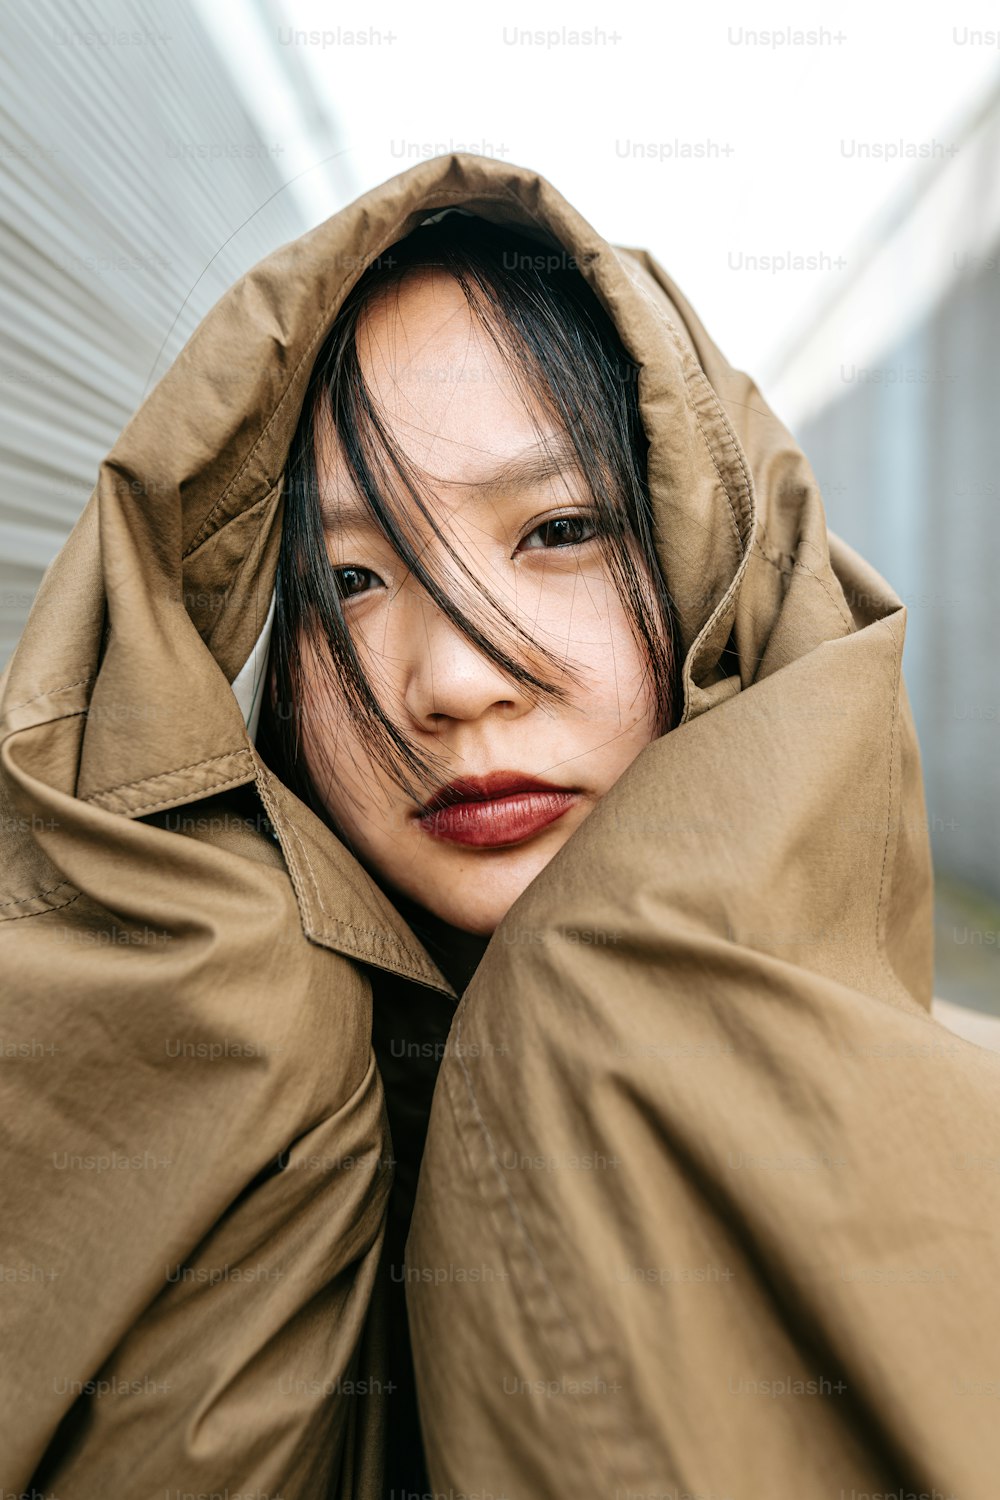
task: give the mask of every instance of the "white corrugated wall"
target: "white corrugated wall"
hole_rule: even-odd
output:
[[[128,419],[166,369],[205,313],[244,271],[278,245],[295,238],[354,195],[334,151],[335,130],[294,69],[291,49],[275,49],[260,83],[259,108],[238,67],[253,43],[254,5],[244,11],[245,34],[203,22],[201,11],[187,0],[165,4],[102,0],[98,17],[86,6],[41,0],[31,6],[4,8],[0,54],[0,423],[0,669],[15,645],[44,569],[57,552],[93,489],[99,464]],[[273,106],[283,84],[285,111]],[[267,130],[277,120],[280,137]]]

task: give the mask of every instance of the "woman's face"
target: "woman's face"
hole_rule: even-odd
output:
[[[302,714],[302,753],[334,821],[372,876],[464,932],[490,935],[513,903],[657,732],[653,685],[593,532],[590,493],[573,455],[539,466],[539,436],[497,348],[475,318],[458,283],[444,270],[421,270],[367,307],[356,338],[362,371],[397,443],[423,474],[421,491],[449,543],[528,634],[582,670],[580,685],[556,675],[570,696],[533,706],[520,688],[476,649],[414,580],[376,525],[349,513],[359,501],[330,424],[319,425],[316,451],[329,562],[340,573],[345,618],[366,675],[388,716],[424,751],[443,758],[441,782],[513,771],[550,783],[553,791],[490,796],[429,816],[370,759],[344,705],[321,700],[314,659],[309,662]],[[449,577],[469,587],[403,487],[394,500]],[[565,434],[539,408],[535,414],[550,454]],[[553,666],[533,654],[521,659],[547,681]]]

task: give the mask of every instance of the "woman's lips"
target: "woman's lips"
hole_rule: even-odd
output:
[[[462,801],[423,815],[418,820],[422,828],[432,837],[466,846],[495,847],[522,842],[559,818],[579,800],[580,794],[572,791],[518,791],[504,796],[474,801]]]

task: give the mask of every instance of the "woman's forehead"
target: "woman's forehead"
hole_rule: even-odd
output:
[[[375,297],[359,321],[356,344],[360,373],[381,425],[425,488],[450,508],[493,503],[573,474],[576,489],[581,477],[578,455],[566,430],[510,363],[470,306],[457,279],[435,267],[435,274],[415,274]],[[370,514],[357,490],[344,449],[335,431],[329,394],[324,390],[317,419],[315,454],[326,525],[353,525]],[[402,504],[413,504],[405,488],[392,476]]]
[[[467,445],[462,454],[451,454],[453,462],[441,472],[428,470],[421,472],[421,489],[431,491],[449,509],[475,514],[479,509],[517,502],[520,498],[544,487],[579,488],[583,475],[577,454],[567,430],[553,427],[532,436],[529,441],[510,451]],[[369,523],[372,516],[349,471],[346,457],[338,442],[333,463],[325,461],[319,472],[322,518],[328,530]],[[402,485],[396,503],[413,503]]]
[[[433,274],[410,273],[401,284],[381,290],[364,308],[358,320],[356,339],[357,356],[365,381],[385,409],[405,412],[465,407],[502,400],[516,409],[523,405],[514,371],[454,277],[435,267]]]

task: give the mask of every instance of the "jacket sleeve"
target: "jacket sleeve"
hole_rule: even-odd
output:
[[[374,1293],[391,1171],[383,1153],[384,1103],[370,1045],[370,989],[351,962],[304,939],[291,887],[277,851],[246,830],[223,800],[187,808],[204,834],[187,838],[161,816],[160,825],[74,808],[92,841],[91,889],[61,892],[59,906],[0,923],[4,951],[2,1157],[5,1208],[0,1224],[2,1339],[0,1466],[3,1488],[133,1500],[163,1492],[247,1490],[287,1497],[377,1496],[380,1478],[362,1462],[379,1418],[358,1394],[374,1368],[367,1317]]]
[[[989,1499],[1000,1471],[997,1266],[1000,1184],[996,1126],[1000,1059],[916,1014],[689,936],[655,955],[631,953],[635,977],[622,987],[599,957],[573,964],[573,984],[538,985],[510,954],[476,979],[463,1000],[439,1078],[407,1255],[407,1287],[422,1421],[434,1489],[533,1495],[604,1494],[936,1494]]]
[[[929,994],[930,886],[911,721],[902,702],[902,771],[877,697],[891,698],[891,675],[865,667],[862,632],[823,652],[816,691],[793,696],[810,663],[795,664],[650,745],[505,915],[459,1007],[438,1080],[407,1252],[407,1291],[420,1408],[433,1487],[550,1499],[568,1494],[842,1497],[874,1493],[990,1500],[1000,1471],[1000,1302],[995,1285],[1000,1243],[999,1056],[945,1030],[915,995]],[[805,777],[796,727],[808,713],[839,754],[813,752]]]

